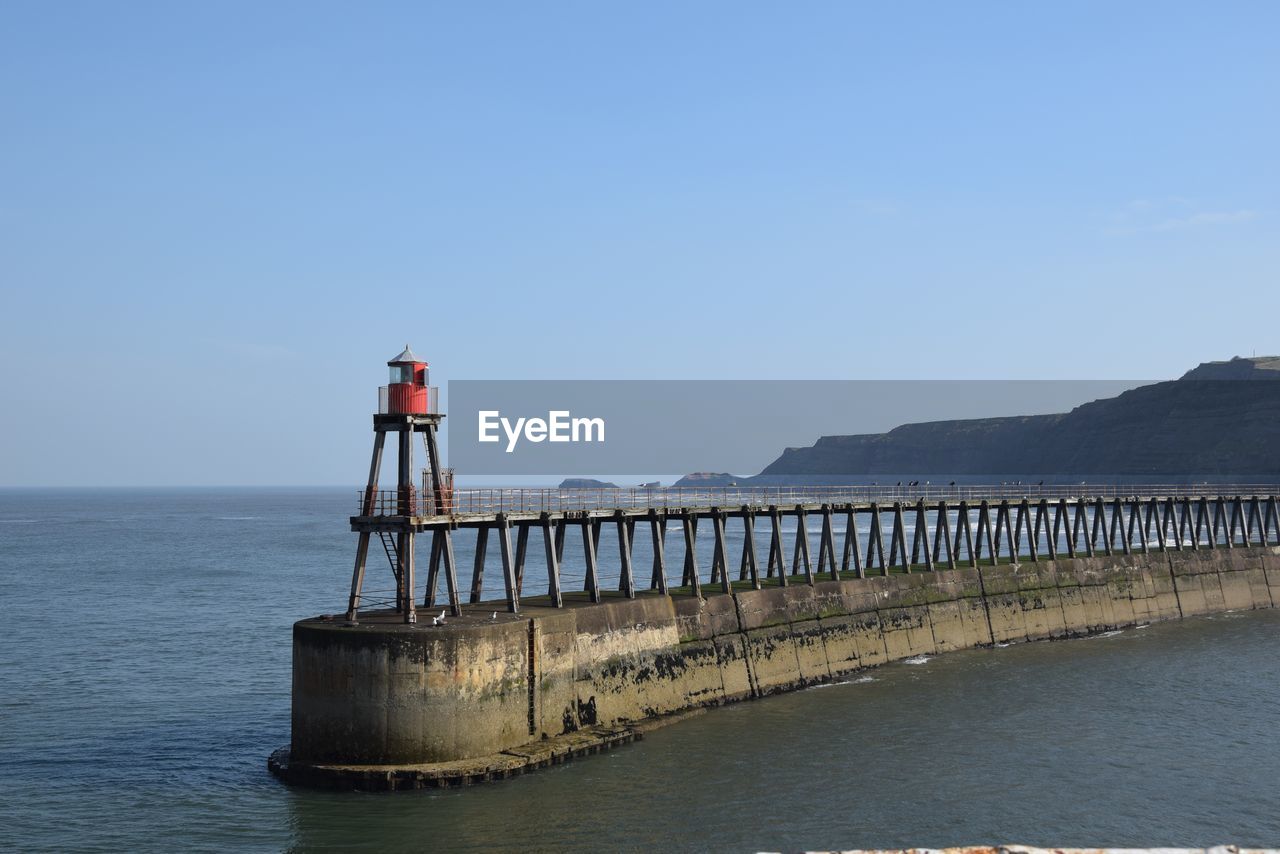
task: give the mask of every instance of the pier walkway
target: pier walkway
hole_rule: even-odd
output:
[[[407,622],[416,622],[413,535],[431,534],[431,547],[422,607],[433,607],[443,575],[446,609],[459,616],[463,600],[481,603],[490,533],[497,536],[504,592],[503,609],[518,613],[522,595],[536,584],[528,572],[531,539],[540,540],[540,605],[565,606],[561,569],[570,537],[579,542],[585,569],[582,590],[591,603],[605,596],[599,546],[602,527],[616,528],[616,595],[632,598],[647,589],[660,595],[729,593],[737,585],[756,589],[834,579],[1085,556],[1280,545],[1280,484],[1007,484],[989,485],[555,489],[365,490],[359,492],[351,530],[379,538],[397,587],[391,606]],[[464,530],[476,537],[469,591],[460,589],[453,539]],[[365,555],[360,554],[354,571],[346,620],[356,623],[364,600]],[[650,541],[650,564],[642,571],[633,560],[637,535]],[[699,522],[710,527],[710,560],[698,555]],[[757,544],[756,522],[768,530],[767,547]],[[729,529],[741,543],[740,554],[730,555]],[[783,550],[784,539],[794,545],[789,562]],[[817,528],[816,550],[809,526]]]

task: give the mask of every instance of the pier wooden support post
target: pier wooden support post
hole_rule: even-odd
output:
[[[636,593],[632,563],[632,546],[628,521],[619,509],[616,520],[621,568],[620,569],[619,590],[628,598],[635,599]]]
[[[1159,551],[1164,552],[1166,548],[1165,528],[1162,516],[1160,503],[1159,499],[1151,498],[1148,503],[1147,526],[1150,527],[1153,520],[1158,524],[1156,532]]]
[[[1108,530],[1106,509],[1104,499],[1100,496],[1094,501],[1093,518],[1093,523],[1091,535],[1091,540],[1096,550],[1099,532],[1103,537],[1103,554],[1110,557],[1113,553],[1111,538]]]
[[[653,557],[652,577],[650,589],[657,589],[662,595],[669,595],[666,573],[665,558],[665,515],[661,519],[657,510],[650,508],[648,516],[651,530]]]
[[[1135,497],[1132,506],[1132,511],[1130,519],[1130,526],[1131,540],[1134,526],[1136,521],[1139,546],[1143,554],[1148,554],[1150,550],[1148,539],[1148,535],[1143,515],[1143,502],[1139,497]]]
[[[560,519],[555,522],[555,553],[558,564],[563,565],[563,561],[566,533],[568,522],[564,519]]]
[[[748,505],[742,506],[744,532],[743,561],[753,588],[758,591],[762,587],[758,568],[758,563],[754,532],[754,513]]]
[[[870,526],[866,564],[868,569],[878,566],[881,576],[888,576],[888,566],[886,562],[883,540],[882,522],[877,502],[871,502],[870,507]],[[878,563],[873,562],[873,558],[878,558]]]
[[[957,568],[956,554],[957,550],[953,537],[949,514],[950,510],[945,500],[940,500],[938,506],[938,521],[941,529],[943,546],[945,553],[945,558],[948,569],[953,570]],[[935,545],[935,554],[937,551],[937,545]]]
[[[833,581],[840,579],[840,571],[834,556],[834,549],[832,515],[832,510],[829,504],[823,504],[821,508],[822,524],[820,536],[819,557],[817,575],[822,575],[824,571],[828,571]]]
[[[1222,544],[1227,548],[1235,548],[1235,543],[1230,541],[1234,539],[1231,535],[1231,504],[1224,498],[1217,499],[1217,510],[1216,514],[1217,518],[1213,524],[1213,529],[1217,530],[1220,524],[1222,527]]]
[[[772,578],[776,568],[779,580],[779,585],[785,587],[788,583],[786,567],[782,544],[782,526],[780,509],[775,505],[770,505],[769,510],[771,525],[771,536],[767,577]]]
[[[1189,497],[1183,496],[1179,504],[1180,508],[1178,529],[1179,549],[1182,549],[1187,544],[1189,532],[1193,526],[1191,506]],[[1188,547],[1192,550],[1196,550],[1196,543],[1192,542]]]
[[[1055,542],[1055,549],[1061,535],[1064,531],[1068,535],[1064,544],[1069,558],[1073,558],[1075,554],[1074,544],[1070,540],[1070,520],[1065,498],[1060,498],[1056,503],[1054,509],[1053,538]]]
[[[586,568],[584,588],[593,604],[601,601],[594,522],[590,517],[584,517],[581,524]]]
[[[1007,499],[1002,499],[997,509],[994,537],[995,557],[999,557],[1003,549],[1002,541],[1009,551],[1010,563],[1017,563],[1017,555],[1014,549],[1014,540],[1012,530],[1011,509]]]
[[[1269,545],[1273,540],[1275,544],[1280,545],[1280,507],[1278,507],[1277,496],[1271,496],[1268,501],[1268,505],[1272,537],[1268,541]]]
[[[695,586],[700,597],[700,579],[698,578],[699,570],[696,564],[695,550],[691,550],[686,547],[683,568],[682,582],[681,586]],[[686,546],[691,536],[696,545],[697,528],[699,520],[697,514],[687,510],[681,511],[682,529],[687,527],[689,531],[686,537]]]
[[[893,511],[894,517],[892,536],[890,565],[895,564],[893,554],[899,555],[903,563],[904,573],[911,574],[911,565],[905,542],[905,522],[902,502],[894,502]]]
[[[1003,531],[1005,520],[1005,511],[1007,508],[1007,502],[1003,500],[997,505],[993,533],[994,533],[993,542],[994,549],[993,556],[993,566],[999,557],[1003,549]]]
[[[710,517],[713,530],[713,554],[709,584],[714,585],[719,583],[722,574],[727,575],[727,557],[725,553],[724,545],[719,533],[718,517],[719,509],[712,507]]]
[[[483,577],[487,555],[489,524],[483,524],[476,529],[476,543],[474,555],[472,581],[469,601],[472,605],[482,601],[483,589]]]
[[[1079,499],[1074,502],[1074,515],[1070,524],[1070,534],[1073,557],[1078,548],[1081,537],[1085,539],[1086,554],[1092,557],[1092,547],[1088,540],[1088,529],[1083,500]]]
[[[1076,530],[1083,535],[1085,542],[1085,552],[1088,557],[1095,557],[1094,541],[1092,537],[1089,518],[1090,504],[1087,499],[1082,497],[1076,500]]]
[[[1202,497],[1195,501],[1195,512],[1193,532],[1194,549],[1199,549],[1204,530],[1208,519],[1206,500]]]
[[[561,591],[559,560],[551,521],[548,513],[542,512],[539,522],[542,531],[548,578],[548,593],[552,607],[559,608],[563,607],[563,599]]]
[[[1155,533],[1154,539],[1151,540],[1157,551],[1165,551],[1165,540],[1164,533],[1157,524],[1161,519],[1161,509],[1159,500],[1155,498],[1149,498],[1147,504],[1146,523],[1149,537],[1153,529]]]
[[[1029,499],[1024,497],[1018,507],[1018,512],[1015,527],[1015,550],[1021,552],[1021,538],[1024,526],[1027,538],[1028,553],[1032,562],[1039,562],[1038,535],[1038,530],[1033,531],[1032,514]]]
[[[978,534],[979,541],[978,546],[980,552],[985,544],[993,566],[998,563],[998,557],[997,550],[993,535],[989,503],[984,499],[979,505]]]
[[[1131,555],[1131,548],[1124,529],[1124,516],[1123,507],[1120,497],[1115,497],[1112,503],[1111,526],[1110,540],[1113,547],[1117,532],[1120,536],[1122,553],[1126,555]]]
[[[1261,536],[1263,532],[1262,523],[1259,506],[1259,498],[1252,495],[1246,503],[1248,509],[1246,516],[1246,543],[1252,542],[1255,529],[1259,534],[1259,540],[1260,544],[1264,543],[1265,538]]]
[[[799,575],[800,566],[803,561],[804,575],[807,583],[811,585],[814,583],[814,576],[810,558],[810,553],[806,521],[806,511],[802,505],[796,505],[795,512],[797,520],[793,559],[792,564],[792,575]]]
[[[1042,497],[1036,507],[1036,524],[1035,537],[1038,545],[1042,532],[1045,538],[1046,550],[1049,560],[1056,561],[1057,555],[1056,530],[1051,530],[1053,527],[1050,522],[1051,513],[1047,499]]]
[[[504,512],[497,515],[497,525],[503,572],[503,578],[508,611],[513,614],[519,612],[519,599],[510,533],[510,522],[508,517]]]
[[[917,546],[921,550],[926,570],[930,572],[935,571],[934,557],[930,547],[927,517],[927,513],[923,499],[918,499],[915,510],[915,530],[913,534],[913,541],[911,562],[914,566],[917,562]]]
[[[1211,542],[1216,546],[1221,536],[1220,530],[1225,522],[1224,518],[1225,512],[1223,503],[1221,497],[1217,497],[1213,499],[1212,508]]]
[[[978,563],[975,549],[974,536],[970,516],[970,508],[966,500],[961,500],[957,509],[957,540],[956,549],[958,554],[960,536],[963,532],[963,541],[966,549],[969,566],[976,569]]]
[[[692,594],[702,599],[701,588],[696,556],[696,516],[686,511],[681,513],[681,517],[685,548],[685,560],[686,584],[692,588]]]
[[[729,593],[732,589],[732,584],[728,570],[727,550],[725,528],[725,513],[717,508],[713,513],[712,519],[716,543],[715,550],[719,555],[720,567],[719,579],[721,584],[722,592]]]
[[[529,531],[530,526],[526,523],[516,525],[517,535],[515,553],[515,565],[514,563],[517,596],[522,594],[524,572],[527,554]]]
[[[861,554],[856,517],[857,513],[854,504],[849,504],[846,509],[847,516],[841,568],[841,572],[848,571],[853,568],[858,578],[865,578],[865,572]]]

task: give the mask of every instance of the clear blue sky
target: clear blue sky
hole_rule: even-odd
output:
[[[1171,378],[1201,360],[1280,350],[1280,109],[1280,3],[863,3],[72,3],[0,3],[0,436],[0,484],[357,483],[366,465],[369,413],[387,361],[407,341],[433,362],[433,379],[638,377],[905,378]]]

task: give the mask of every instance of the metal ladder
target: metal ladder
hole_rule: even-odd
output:
[[[394,533],[383,531],[378,531],[378,535],[383,546],[392,571],[398,586],[400,582],[402,571],[399,554],[396,545]]]

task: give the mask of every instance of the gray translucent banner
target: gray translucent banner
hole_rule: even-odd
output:
[[[568,477],[613,472],[648,473],[725,472],[747,476],[772,470],[778,475],[871,475],[880,471],[973,474],[1022,471],[1025,461],[1041,462],[1034,470],[1069,469],[1088,461],[1044,453],[1043,443],[1061,440],[1061,419],[1024,418],[1058,413],[1144,385],[1142,381],[1092,380],[1070,381],[606,381],[508,381],[472,380],[449,382],[446,426],[449,463],[459,475]],[[931,422],[967,419],[1009,419],[1013,420],[940,425]],[[919,425],[885,437],[867,438],[904,425]]]

